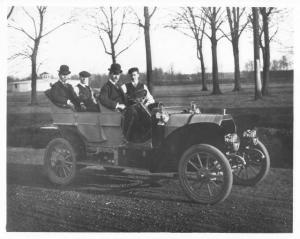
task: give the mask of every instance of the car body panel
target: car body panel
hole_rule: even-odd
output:
[[[175,114],[170,114],[170,118],[168,122],[166,123],[165,138],[169,135],[175,130],[180,127],[187,125],[199,123],[212,123],[221,126],[223,120],[232,120],[232,119],[231,115],[213,114],[202,114],[182,113],[173,113]]]
[[[51,108],[53,121],[53,124],[58,126],[69,125],[75,126],[87,142],[96,143],[100,143],[104,146],[115,146],[121,144],[123,139],[121,128],[121,120],[122,116],[121,113],[113,111],[108,111],[99,113],[97,112],[75,112],[70,109],[65,109],[51,104]]]

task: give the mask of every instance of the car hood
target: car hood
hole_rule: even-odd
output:
[[[228,114],[222,115],[224,114],[200,114],[182,113],[172,113],[174,114],[170,114],[170,118],[166,125],[170,127],[181,127],[185,125],[203,122],[210,123],[214,123],[220,126],[223,120],[228,120],[232,119],[232,116]]]

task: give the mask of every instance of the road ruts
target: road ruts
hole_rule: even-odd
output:
[[[293,205],[292,198],[292,170],[286,169],[271,169],[270,174],[262,183],[254,187],[248,187],[234,186],[230,196],[222,203],[212,206],[200,205],[192,202],[186,198],[178,184],[178,180],[171,177],[160,176],[123,174],[118,175],[109,173],[96,169],[89,169],[81,171],[76,180],[71,186],[60,187],[50,184],[43,173],[41,166],[18,164],[8,164],[7,171],[7,231],[63,231],[76,232],[80,231],[103,232],[292,232]]]

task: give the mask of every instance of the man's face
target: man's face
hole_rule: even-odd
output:
[[[139,73],[136,71],[135,71],[130,74],[130,75],[132,82],[136,85],[138,83],[139,79]]]
[[[68,75],[64,75],[60,74],[59,75],[60,80],[64,83],[66,83],[67,79],[68,79]]]
[[[81,84],[86,84],[87,83],[89,78],[87,77],[80,77],[80,80]]]
[[[111,80],[115,83],[117,83],[120,77],[120,74],[118,73],[111,73],[110,76]]]

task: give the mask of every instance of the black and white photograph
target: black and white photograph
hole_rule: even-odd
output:
[[[1,43],[1,76],[7,78],[6,84],[2,80],[3,96],[1,106],[3,125],[2,159],[4,211],[2,230],[5,237],[17,232],[41,232],[49,238],[52,232],[75,232],[88,233],[109,233],[109,237],[122,236],[120,232],[154,237],[191,236],[232,236],[232,232],[241,236],[281,236],[295,237],[298,230],[295,221],[295,191],[298,181],[294,179],[296,126],[294,103],[294,70],[296,66],[298,8],[295,1],[182,1],[49,1],[1,1]]]

